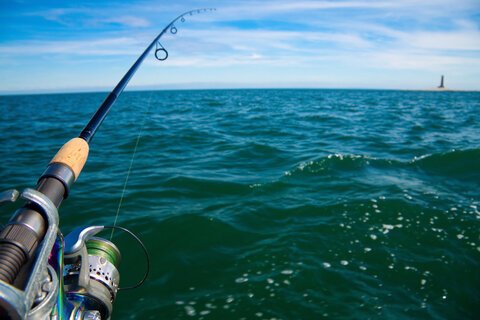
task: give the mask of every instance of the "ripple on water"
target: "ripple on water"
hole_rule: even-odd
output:
[[[114,318],[217,319],[316,319],[320,317],[339,318],[476,318],[478,309],[480,241],[478,237],[479,224],[480,138],[479,93],[361,90],[198,90],[188,91],[128,92],[120,98],[95,138],[88,163],[60,210],[62,231],[66,232],[81,224],[112,224],[143,117],[149,108],[117,223],[130,228],[146,243],[152,258],[152,271],[146,286],[127,294],[119,292],[114,308]],[[0,97],[0,174],[0,190],[33,185],[44,164],[43,159],[69,136],[75,136],[105,96],[104,92],[77,94]],[[134,283],[143,258],[135,247],[117,233],[112,240],[119,243],[123,259],[122,281]],[[27,133],[24,129],[25,115],[30,115]],[[4,219],[14,210],[13,206],[4,210]]]

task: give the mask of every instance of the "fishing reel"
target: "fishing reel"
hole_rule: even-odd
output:
[[[143,284],[147,276],[149,268],[149,258],[145,246],[133,233],[123,227],[93,226],[76,228],[64,238],[58,228],[58,212],[50,199],[40,192],[32,189],[25,189],[20,196],[38,209],[46,219],[48,227],[45,236],[34,253],[32,261],[23,268],[12,284],[0,280],[0,319],[7,319],[107,319],[111,318],[113,303],[119,290],[120,274],[118,269],[121,259],[120,250],[111,242],[103,238],[95,237],[100,231],[109,228],[118,229],[128,233],[140,244],[146,255],[147,261],[147,269],[144,277],[138,284],[129,288],[135,288]],[[0,194],[0,202],[15,201],[19,194],[15,189]],[[3,239],[9,237],[4,233],[9,230],[8,224],[0,234]],[[9,261],[3,261],[3,265],[9,265]]]
[[[93,226],[89,227],[79,227],[65,237],[63,279],[66,300],[73,306],[73,310],[66,313],[81,319],[109,319],[112,312],[112,306],[119,288],[120,276],[118,269],[121,257],[120,252],[116,246],[111,242],[105,239],[93,236],[97,233],[103,230],[104,226]]]

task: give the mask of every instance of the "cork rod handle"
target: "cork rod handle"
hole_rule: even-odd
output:
[[[89,146],[87,142],[81,138],[73,138],[62,146],[62,147],[53,158],[50,163],[60,163],[65,165],[69,167],[73,172],[76,180],[80,174],[87,160],[89,151]]]

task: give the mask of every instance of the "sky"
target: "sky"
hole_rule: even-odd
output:
[[[480,0],[362,0],[314,1],[308,0],[172,1],[134,0],[125,1],[39,0],[0,0],[0,93],[103,91],[111,90],[146,47],[164,27],[183,12],[200,8],[216,8],[216,11],[190,15],[175,24],[177,34],[167,33],[159,40],[170,56],[164,61],[157,61],[152,51],[129,84],[128,89],[279,88],[340,88],[429,89],[439,85],[441,75],[445,75],[445,86],[460,90],[480,90]]]

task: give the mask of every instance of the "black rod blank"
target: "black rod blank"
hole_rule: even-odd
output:
[[[212,11],[216,9],[199,9],[186,12],[180,15],[171,22],[161,31],[131,67],[112,91],[103,102],[80,134],[79,137],[83,139],[88,143],[89,143],[107,115],[112,106],[120,95],[145,58],[153,47],[157,44],[160,38],[169,30],[173,34],[177,34],[177,29],[174,25],[180,18],[182,22],[185,21],[185,16],[208,11]],[[160,49],[156,49],[166,52],[166,57],[158,60],[165,60],[168,55],[167,51],[163,47]]]

